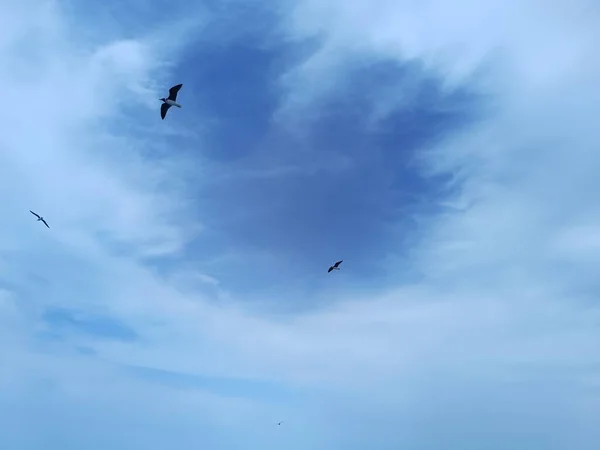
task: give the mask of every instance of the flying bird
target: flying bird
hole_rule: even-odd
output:
[[[338,261],[328,269],[328,273],[329,273],[334,270],[340,270],[339,266],[343,261],[344,260],[339,260],[341,261]]]
[[[33,215],[37,217],[37,221],[41,221],[45,224],[47,228],[50,228],[46,221],[45,221],[43,217],[30,210],[30,211]]]
[[[282,421],[280,421],[277,425],[279,426],[280,425],[284,422]]]
[[[182,86],[182,84],[177,84],[179,85],[174,86],[169,90],[169,94],[168,98],[161,98],[160,100],[163,102],[161,106],[161,118],[164,120],[168,110],[171,106],[175,106],[181,108],[180,104],[176,102],[177,97],[178,93]]]

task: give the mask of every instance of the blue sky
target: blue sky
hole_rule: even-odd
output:
[[[600,438],[600,344],[597,270],[600,262],[598,118],[600,62],[595,58],[600,8],[590,0],[559,2],[551,7],[540,1],[443,2],[302,0],[262,3],[251,1],[24,2],[0,6],[0,79],[5,87],[0,154],[3,219],[0,223],[0,415],[6,447],[17,450],[166,448],[255,449],[464,449],[592,450]],[[181,82],[180,108],[160,121],[158,98]],[[45,216],[51,229],[36,224],[29,208]],[[329,264],[344,259],[341,272],[326,274]]]

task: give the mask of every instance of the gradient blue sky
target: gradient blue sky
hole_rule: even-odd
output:
[[[474,0],[414,2],[401,0],[197,1],[88,2],[25,0],[0,4],[0,75],[5,103],[0,138],[0,182],[3,212],[0,232],[0,441],[10,450],[240,449],[593,450],[600,440],[600,202],[598,115],[600,111],[600,7],[596,1]],[[179,82],[182,107],[160,120],[158,99]],[[28,209],[44,214],[51,229],[36,224]],[[343,258],[342,272],[326,274],[329,264]]]

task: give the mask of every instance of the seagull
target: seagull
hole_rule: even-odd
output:
[[[47,228],[50,228],[46,221],[45,221],[43,217],[30,210],[30,211],[33,215],[37,217],[37,221],[41,221],[45,224]]]
[[[175,106],[181,108],[180,104],[176,102],[177,95],[183,84],[179,84],[169,89],[169,97],[160,99],[163,103],[161,106],[161,116],[164,121],[165,115],[166,117],[167,112],[171,106]]]
[[[339,266],[343,261],[344,260],[339,260],[341,261],[338,261],[328,269],[328,273],[329,273],[334,270],[340,270]]]

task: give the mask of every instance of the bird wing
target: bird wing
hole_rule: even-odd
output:
[[[45,224],[47,228],[50,228],[46,221],[43,219],[40,220]]]
[[[166,104],[168,103],[163,103],[161,106],[161,118],[164,120],[166,116],[167,112],[171,106],[172,105]]]
[[[173,101],[177,101],[176,100],[178,93],[182,86],[182,84],[178,84],[178,85],[172,87],[169,91],[169,95],[168,99]]]
[[[342,260],[338,261],[334,264],[334,267],[337,267],[344,261]]]
[[[328,269],[328,273],[331,273],[329,272],[333,271],[334,267],[332,266]]]
[[[38,218],[40,218],[40,216],[32,211],[30,209],[30,213],[31,213]]]

